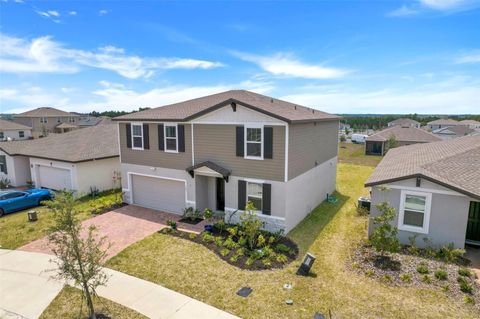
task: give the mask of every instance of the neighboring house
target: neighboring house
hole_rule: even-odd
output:
[[[427,123],[427,128],[432,131],[443,128],[448,127],[459,125],[461,124],[457,121],[452,119],[439,119]]]
[[[388,123],[388,127],[399,125],[403,127],[407,127],[408,126],[416,128],[420,128],[421,127],[421,123],[417,121],[407,118],[401,118],[397,119]]]
[[[77,124],[80,128],[89,127],[97,125],[100,125],[111,124],[111,118],[107,116],[102,116],[98,117],[92,116],[80,116],[79,120]]]
[[[194,207],[200,210],[207,208],[225,212],[226,221],[238,222],[240,213],[245,207],[247,201],[252,201],[258,210],[257,215],[265,221],[267,229],[289,231],[335,190],[336,167],[338,146],[337,135],[340,117],[302,106],[243,90],[234,90],[121,116],[112,120],[119,122],[120,150],[122,168],[124,199],[128,203],[179,214],[187,207]]]
[[[421,246],[425,245],[423,238],[427,237],[436,245],[444,245],[452,243],[457,247],[462,248],[468,243],[480,244],[480,136],[468,136],[452,140],[409,146],[391,150],[380,163],[366,182],[365,187],[372,187],[371,198],[372,204],[371,217],[377,216],[381,213],[376,209],[375,205],[381,202],[388,202],[397,213],[393,224],[399,228],[398,236],[402,244],[408,244],[411,236],[418,235],[417,244]],[[374,227],[371,218],[369,228],[369,235],[373,233]]]
[[[460,124],[469,126],[470,128],[475,130],[480,129],[480,123],[479,121],[471,120],[463,120],[459,122]]]
[[[80,194],[90,193],[90,188],[94,187],[100,190],[113,189],[113,174],[120,171],[120,165],[118,147],[118,131],[116,125],[105,125],[88,128],[63,134],[53,134],[44,138],[32,140],[0,143],[0,177],[5,177],[9,179],[13,186],[21,186],[32,180],[36,187],[43,187],[58,190],[73,190]]]
[[[48,133],[64,133],[78,128],[77,124],[79,116],[75,114],[67,112],[50,107],[41,107],[14,116],[14,122],[31,127],[33,136],[36,137],[48,135]]]
[[[8,120],[0,119],[0,141],[21,140],[29,139],[32,135],[31,131],[31,127],[19,124]]]
[[[443,139],[451,139],[469,135],[473,133],[475,131],[468,126],[464,125],[458,125],[456,126],[452,126],[439,129],[432,131],[432,133],[442,138]]]
[[[424,130],[408,126],[406,127],[396,125],[387,128],[372,135],[367,138],[365,144],[365,155],[378,155],[382,156],[386,154],[389,148],[389,140],[394,137],[398,146],[402,146],[419,143],[427,143],[441,140],[442,139]]]

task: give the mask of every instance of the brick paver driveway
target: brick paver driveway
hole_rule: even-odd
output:
[[[95,225],[100,236],[106,236],[111,245],[109,249],[107,258],[111,258],[130,245],[165,227],[168,220],[178,221],[182,217],[179,215],[162,212],[133,205],[128,205],[113,211],[94,217],[83,222],[84,229],[88,229],[89,225]],[[19,250],[52,254],[48,246],[48,239],[45,237],[18,248]],[[205,220],[198,224],[192,225],[181,223],[176,224],[179,229],[198,233],[204,229]]]

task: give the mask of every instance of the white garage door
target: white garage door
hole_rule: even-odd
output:
[[[38,183],[37,187],[42,187],[51,189],[56,190],[62,190],[66,189],[69,190],[72,188],[71,179],[71,175],[69,170],[60,168],[39,165],[38,168],[38,178],[37,183]]]
[[[185,184],[183,181],[179,181],[136,175],[132,175],[132,181],[133,203],[140,206],[151,208],[168,212],[181,213],[185,207]]]

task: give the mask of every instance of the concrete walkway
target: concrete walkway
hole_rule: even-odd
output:
[[[0,250],[0,314],[7,314],[6,318],[22,318],[37,319],[62,288],[62,283],[49,279],[52,273],[44,271],[55,267],[50,261],[53,257],[47,254],[21,251]],[[109,299],[134,310],[150,318],[185,319],[189,318],[204,319],[233,319],[237,317],[189,297],[150,282],[116,271],[105,268],[106,273],[110,276],[107,286],[99,288],[97,292],[100,296]]]

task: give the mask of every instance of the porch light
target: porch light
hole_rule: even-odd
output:
[[[310,253],[307,253],[302,263],[298,269],[297,271],[297,275],[307,276],[309,274],[310,270],[313,265],[313,264],[315,260],[317,258]]]

